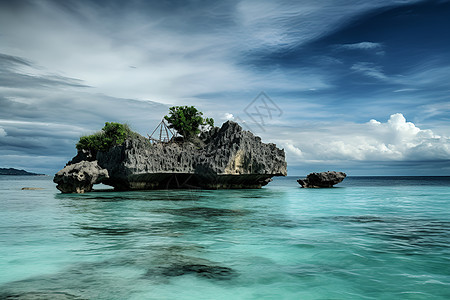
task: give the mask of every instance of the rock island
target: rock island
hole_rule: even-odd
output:
[[[90,142],[77,143],[78,153],[63,169],[56,173],[54,180],[59,190],[64,193],[82,193],[91,191],[94,184],[101,183],[112,186],[116,190],[172,189],[179,188],[227,189],[246,188],[260,188],[270,182],[273,176],[287,176],[287,167],[284,150],[271,143],[263,143],[260,138],[245,130],[237,123],[232,121],[227,121],[220,127],[214,127],[196,136],[194,140],[173,139],[169,142],[155,142],[134,132],[126,132],[122,143],[95,150],[88,146]]]

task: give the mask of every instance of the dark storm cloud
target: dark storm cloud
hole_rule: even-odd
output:
[[[76,152],[74,146],[80,136],[92,133],[102,128],[105,121],[112,121],[135,124],[139,127],[134,129],[145,135],[157,124],[158,120],[167,110],[167,106],[149,101],[139,101],[131,99],[121,99],[87,92],[85,84],[74,84],[74,79],[51,75],[29,76],[21,73],[21,67],[26,66],[28,71],[41,71],[31,62],[18,56],[0,55],[0,64],[3,68],[0,72],[0,85],[8,88],[2,90],[0,97],[0,165],[30,169],[30,165],[48,173],[54,172],[57,164],[70,159]],[[30,164],[29,159],[38,156],[43,165],[36,162]],[[29,165],[24,166],[20,164],[27,161]]]
[[[64,77],[59,75],[55,75],[47,74],[43,76],[37,75],[29,75],[20,72],[21,67],[27,67],[36,69],[36,66],[26,59],[20,57],[8,55],[0,53],[0,87],[17,88],[25,87],[29,88],[44,87],[48,87],[52,88],[56,86],[86,87],[89,86],[82,84],[82,81],[77,79]]]
[[[45,87],[52,88],[56,86],[61,86],[84,87],[89,87],[82,84],[80,80],[53,75],[53,76],[42,77],[40,76],[32,76],[23,74],[19,74],[9,71],[0,71],[0,86],[11,88],[18,88],[26,86],[30,88],[41,87]]]
[[[14,68],[14,67],[22,65],[25,66],[32,66],[31,62],[30,62],[27,60],[26,59],[15,56],[8,55],[0,53],[0,67],[3,69],[7,68],[8,69]]]

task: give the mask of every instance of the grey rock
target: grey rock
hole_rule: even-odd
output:
[[[187,142],[176,142],[151,144],[149,140],[141,136],[137,136],[126,140],[122,145],[116,146],[105,152],[99,152],[95,154],[95,159],[101,169],[107,170],[108,176],[96,181],[112,186],[117,190],[161,189],[184,188],[192,189],[199,188],[213,189],[234,188],[258,188],[270,182],[273,176],[287,176],[284,150],[277,148],[275,144],[262,143],[261,139],[248,131],[244,131],[236,122],[228,121],[220,128],[216,127],[201,135],[195,143]],[[65,169],[82,162],[88,162],[94,160],[94,155],[82,149],[68,164],[65,168],[57,173],[54,180],[61,172],[68,173]],[[85,185],[92,187],[91,182]],[[71,189],[67,186],[66,193]],[[78,191],[72,188],[73,193]]]
[[[65,166],[75,164],[84,161],[95,161],[96,159],[95,154],[91,153],[91,151],[89,150],[88,150],[83,149],[79,150],[76,156],[70,161]]]
[[[328,171],[326,172],[315,173],[311,173],[304,179],[300,179],[296,181],[304,188],[329,188],[341,182],[345,179],[346,175],[344,172]]]
[[[108,171],[102,168],[98,165],[97,161],[82,161],[77,163],[66,166],[65,168],[56,173],[53,181],[57,184],[57,188],[63,193],[80,193],[91,192],[93,185],[99,183],[108,178]]]

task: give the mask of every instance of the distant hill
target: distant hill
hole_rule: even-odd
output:
[[[22,170],[11,168],[0,168],[0,175],[23,175],[32,176],[43,175],[45,174],[40,174],[28,172],[24,170]]]

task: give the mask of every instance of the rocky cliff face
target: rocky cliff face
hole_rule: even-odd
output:
[[[67,166],[55,175],[54,182],[58,184],[57,188],[64,193],[90,191],[95,183],[104,183],[112,186],[118,190],[183,188],[206,188],[210,189],[229,188],[259,188],[271,181],[272,176],[286,176],[285,153],[273,144],[262,143],[260,138],[247,131],[243,131],[237,123],[228,121],[219,128],[214,128],[201,136],[197,143],[165,143],[151,144],[147,139],[140,137],[126,140],[122,145],[113,147],[108,152],[99,152],[93,155],[87,151],[82,150],[69,162]],[[90,166],[91,171],[73,165],[88,162],[95,162],[99,169]],[[79,173],[90,180],[79,180]],[[91,172],[100,173],[97,177]]]

